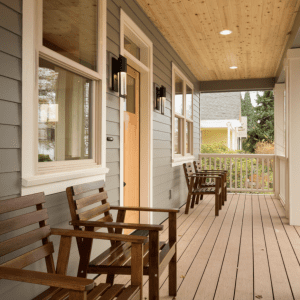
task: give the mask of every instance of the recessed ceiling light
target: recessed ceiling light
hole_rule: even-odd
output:
[[[219,33],[222,35],[229,35],[233,32],[230,30],[224,30]]]
[[[231,66],[230,69],[237,69],[239,67],[235,66]]]

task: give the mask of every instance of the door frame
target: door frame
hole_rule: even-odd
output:
[[[153,122],[153,103],[152,99],[153,81],[153,43],[137,25],[132,20],[121,8],[120,15],[120,54],[126,57],[129,65],[140,73],[140,207],[153,207]],[[124,169],[124,100],[120,97],[120,205],[124,207],[124,189],[123,185]],[[125,33],[135,43],[142,49],[141,57],[143,57],[144,63],[137,59],[124,48],[124,37]],[[153,223],[153,212],[140,212],[140,223]]]

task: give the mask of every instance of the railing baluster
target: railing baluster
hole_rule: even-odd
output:
[[[262,192],[264,189],[264,181],[265,175],[264,162],[264,158],[262,158]]]
[[[245,182],[245,189],[248,189],[248,160],[246,157],[246,167]]]
[[[256,161],[256,176],[257,174],[256,183],[256,189],[259,190],[259,181],[258,174],[259,162],[259,158],[257,158]]]
[[[207,160],[206,156],[204,161],[205,163],[205,171],[207,167],[206,159]]]
[[[269,157],[267,160],[267,190],[269,191],[270,190],[269,185],[270,187],[269,182]]]
[[[243,183],[242,185],[243,181],[243,180],[242,177],[243,177],[242,174],[243,176],[242,170],[243,158],[240,158],[240,189],[244,188],[243,187]]]
[[[235,189],[237,189],[237,157],[235,157]]]
[[[229,173],[230,179],[230,190],[232,187],[232,160],[230,157],[230,175]]]
[[[253,192],[253,158],[251,158],[251,189]]]

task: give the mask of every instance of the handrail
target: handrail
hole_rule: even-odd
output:
[[[230,154],[208,153],[199,154],[199,158],[203,169],[212,169],[227,170],[228,174],[227,187],[228,191],[237,192],[255,192],[266,193],[274,192],[275,188],[274,186],[275,162],[276,155],[272,154]]]

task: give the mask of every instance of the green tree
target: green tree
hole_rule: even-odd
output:
[[[255,118],[255,113],[253,105],[252,106],[250,94],[249,92],[246,92],[244,98],[241,99],[241,115],[247,117],[247,128],[249,132],[255,125],[254,116]]]
[[[258,93],[256,101],[257,105],[254,109],[254,118],[253,116],[254,125],[248,131],[248,137],[243,144],[243,148],[247,151],[254,153],[257,142],[264,142],[273,143],[274,139],[274,95],[272,91],[265,91],[261,97]]]

